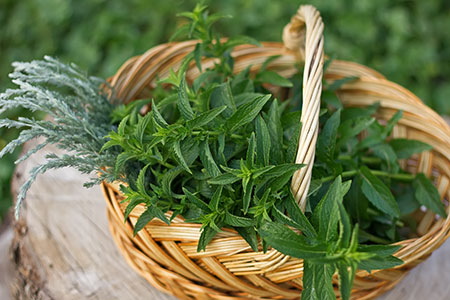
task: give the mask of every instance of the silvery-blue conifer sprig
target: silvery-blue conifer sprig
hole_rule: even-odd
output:
[[[95,173],[101,174],[92,178],[85,185],[90,186],[109,178],[107,173],[102,170],[101,166],[107,167],[113,165],[116,156],[113,149],[100,153],[101,148],[105,142],[105,137],[111,129],[110,115],[115,106],[109,99],[113,99],[113,91],[105,81],[99,78],[89,76],[73,64],[65,64],[56,59],[46,56],[44,60],[28,62],[17,62],[13,63],[14,70],[9,76],[17,87],[0,94],[0,113],[16,108],[21,107],[34,112],[39,111],[48,115],[44,121],[32,118],[20,117],[15,120],[7,119],[0,119],[0,127],[14,127],[22,129],[18,137],[6,145],[0,152],[0,158],[14,150],[26,142],[36,138],[40,138],[38,145],[22,155],[15,163],[19,163],[49,144],[54,144],[67,153],[62,155],[50,154],[46,156],[46,162],[33,168],[27,180],[22,186],[17,197],[15,213],[17,218],[22,203],[27,191],[37,176],[49,170],[71,166],[86,174]]]

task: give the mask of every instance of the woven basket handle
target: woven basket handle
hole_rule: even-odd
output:
[[[323,47],[324,43],[323,32],[324,25],[317,9],[310,5],[301,5],[297,13],[285,27],[283,31],[283,41],[285,46],[290,50],[295,52],[299,57],[304,59],[303,90],[303,105],[301,117],[301,122],[302,126],[299,140],[299,144],[296,159],[296,163],[307,165],[295,173],[292,179],[291,188],[297,202],[302,210],[305,210],[307,196],[310,184],[313,164],[315,155],[315,149],[319,127],[319,122],[320,100],[322,89],[323,65],[324,58]]]

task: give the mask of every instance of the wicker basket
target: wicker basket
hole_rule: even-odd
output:
[[[207,246],[206,251],[197,253],[196,249],[200,233],[200,225],[186,223],[178,216],[169,226],[155,219],[133,239],[133,227],[145,207],[137,207],[124,224],[124,204],[120,204],[122,198],[116,185],[104,183],[103,190],[107,203],[110,228],[115,241],[128,263],[154,286],[181,299],[299,299],[302,288],[302,261],[282,254],[273,249],[266,252],[253,252],[245,241],[233,230],[225,229]],[[382,104],[377,118],[387,120],[399,109],[404,110],[404,116],[392,132],[394,137],[412,138],[423,141],[433,146],[433,151],[426,152],[400,164],[412,173],[422,172],[435,178],[435,183],[448,210],[450,175],[450,129],[444,120],[409,91],[387,80],[377,72],[355,63],[334,60],[324,76],[328,82],[348,76],[356,76],[361,79],[343,85],[338,94],[345,106],[366,106],[378,101]],[[233,53],[236,73],[250,65],[253,71],[257,71],[268,56],[278,55],[282,56],[271,63],[270,68],[287,77],[297,72],[295,66],[299,62],[304,62],[303,101],[302,129],[297,157],[297,162],[308,164],[308,168],[301,169],[292,179],[292,189],[300,205],[304,206],[309,185],[316,140],[318,132],[318,113],[322,84],[323,50],[323,25],[319,13],[311,6],[302,6],[283,31],[284,44],[268,42],[259,47],[248,45],[238,46]],[[437,218],[433,212],[418,212],[419,224],[416,238],[399,242],[403,246],[395,255],[406,262],[399,267],[372,272],[358,271],[354,283],[352,299],[372,299],[393,287],[415,266],[426,259],[449,235],[450,219]],[[183,57],[194,49],[196,41],[161,44],[151,49],[144,54],[128,60],[110,80],[116,91],[119,99],[128,102],[150,95],[157,76],[162,78],[168,75],[171,68],[177,69]],[[187,72],[188,80],[193,80],[199,73],[194,67]],[[205,60],[202,65],[209,67],[213,62]]]

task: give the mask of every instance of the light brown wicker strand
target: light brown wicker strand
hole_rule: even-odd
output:
[[[319,13],[313,6],[307,5],[300,7],[297,13],[283,31],[283,40],[286,47],[292,51],[299,51],[302,56],[304,50],[305,64],[303,78],[303,100],[301,120],[301,131],[296,159],[296,163],[307,165],[295,173],[292,180],[291,188],[298,204],[304,211],[306,204],[307,194],[310,183],[315,153],[315,148],[319,127],[319,121],[320,98],[322,90],[323,64],[324,57],[323,48],[323,23]]]
[[[118,204],[122,198],[116,184],[103,184],[105,198],[108,204],[108,217],[113,238],[129,264],[140,274],[159,289],[177,296],[181,299],[297,299],[302,287],[302,261],[294,258],[287,258],[273,249],[265,254],[261,252],[251,252],[236,232],[226,229],[216,237],[204,252],[196,253],[195,248],[200,232],[200,225],[184,223],[178,216],[170,227],[157,220],[152,221],[145,229],[145,233],[133,238],[134,222],[145,207],[137,207],[125,224],[123,212],[126,204]],[[328,68],[324,78],[329,82],[348,76],[358,76],[359,80],[345,84],[337,93],[345,106],[364,106],[380,101],[381,108],[378,118],[386,121],[399,109],[404,110],[404,116],[394,130],[393,136],[418,139],[434,146],[430,154],[420,154],[402,163],[413,173],[421,170],[435,177],[439,192],[448,210],[450,167],[450,129],[444,121],[409,91],[387,80],[380,74],[366,67],[354,63],[335,60]],[[406,263],[393,269],[375,271],[370,274],[364,271],[358,271],[351,299],[372,299],[391,288],[406,275],[409,270],[423,261],[450,236],[450,217],[443,219],[432,218],[424,225],[429,230],[423,235],[397,243],[403,247],[395,254]],[[186,54],[194,49],[196,41],[164,44],[150,50],[142,56],[129,59],[111,80],[122,101],[130,101],[151,95],[157,77],[164,78],[172,68],[176,70]],[[268,56],[281,55],[279,59],[272,62],[268,67],[283,76],[289,77],[297,72],[295,65],[302,52],[288,50],[285,45],[266,41],[263,48],[244,44],[233,51],[236,73],[252,65],[251,72],[256,72]],[[192,81],[199,73],[195,67],[188,70],[188,80]],[[425,213],[417,215],[419,223],[423,220]],[[212,62],[207,60],[201,64],[211,66]]]

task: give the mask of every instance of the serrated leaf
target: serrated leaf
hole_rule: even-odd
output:
[[[218,176],[209,180],[208,181],[209,184],[220,185],[228,185],[240,180],[242,179],[238,177],[233,174],[229,173],[225,173]]]
[[[215,108],[205,112],[199,115],[192,120],[188,120],[186,124],[188,128],[193,129],[204,126],[208,124],[212,121],[219,115],[228,107],[225,106],[222,106]]]
[[[392,139],[389,143],[390,145],[394,150],[397,155],[398,159],[406,159],[410,157],[414,154],[417,154],[422,152],[431,150],[432,146],[417,140],[414,140],[399,138],[395,139]]]
[[[339,89],[345,84],[359,79],[359,77],[355,76],[351,76],[336,80],[331,84],[331,85],[327,87],[327,90],[331,91],[335,91]]]
[[[363,260],[358,263],[358,269],[365,270],[370,273],[373,270],[389,269],[403,264],[403,261],[393,256],[389,256],[383,257],[375,256],[368,259]]]
[[[168,218],[167,218],[162,210],[154,205],[153,205],[148,208],[150,210],[151,214],[158,218],[164,222],[168,225],[170,225],[170,222]]]
[[[163,117],[159,111],[158,107],[157,106],[153,100],[152,101],[152,112],[154,119],[158,125],[164,128],[165,128],[169,125],[165,119]]]
[[[254,183],[253,179],[249,179],[248,183],[244,183],[246,182],[244,178],[243,183],[244,194],[243,197],[243,207],[242,212],[243,210],[244,214],[247,214],[251,199],[254,185]]]
[[[180,165],[176,167],[168,170],[162,177],[161,183],[162,189],[165,195],[171,199],[173,193],[171,189],[171,185],[173,181],[179,174],[183,172],[183,169]]]
[[[246,156],[246,164],[249,169],[252,169],[254,165],[255,160],[256,146],[255,134],[256,133],[252,132],[249,139],[247,151]]]
[[[328,264],[319,264],[312,263],[307,260],[304,261],[303,284],[303,288],[301,296],[301,300],[337,300],[333,289],[332,278],[334,273],[334,269]]]
[[[179,163],[188,173],[192,174],[192,172],[187,164],[185,159],[181,150],[180,141],[178,140],[174,142],[173,147],[174,153]]]
[[[280,111],[278,101],[274,100],[271,105],[268,114],[265,118],[266,124],[267,124],[270,137],[271,141],[271,145],[270,160],[277,164],[284,162],[282,145],[283,143],[283,133],[282,126],[280,118]]]
[[[269,160],[271,144],[270,135],[266,124],[264,120],[261,116],[257,116],[255,120],[256,140],[256,146],[257,160],[259,164],[264,165],[269,165]]]
[[[250,246],[254,252],[258,252],[258,241],[256,232],[254,228],[252,227],[236,227],[235,229],[245,240]]]
[[[194,50],[194,54],[196,65],[199,71],[202,72],[201,60],[202,54],[201,43],[197,43]]]
[[[208,206],[209,206],[212,211],[218,211],[219,207],[219,205],[221,198],[223,187],[221,186],[219,186],[214,193]]]
[[[205,227],[201,233],[198,243],[197,250],[197,252],[199,252],[203,250],[205,250],[206,247],[211,241],[217,233],[218,232],[210,227]]]
[[[227,119],[226,124],[227,129],[228,127],[229,132],[233,132],[240,127],[252,121],[259,113],[263,107],[271,97],[271,95],[266,95],[261,97],[257,97],[252,101],[239,107],[236,112]]]
[[[133,234],[133,236],[137,236],[135,235],[146,226],[151,220],[155,218],[155,214],[154,216],[148,207],[141,215],[138,219],[134,227]]]
[[[194,118],[194,114],[192,108],[190,104],[189,98],[187,90],[187,86],[185,78],[183,77],[180,83],[180,85],[178,91],[178,101],[177,106],[179,111],[182,116],[186,121],[191,120]]]
[[[188,201],[197,207],[201,209],[206,212],[211,212],[211,210],[207,204],[202,200],[196,196],[188,190],[187,189],[183,187],[182,189],[187,198]]]
[[[140,170],[136,183],[138,190],[142,195],[144,195],[148,196],[147,190],[146,187],[146,183],[145,178],[146,180],[146,174],[147,170],[150,165],[146,165],[145,167]]]
[[[392,255],[402,248],[402,246],[400,245],[358,245],[358,247],[357,251],[360,252],[365,252],[375,254],[376,256],[383,257],[391,256]]]
[[[349,267],[346,263],[340,261],[337,265],[338,272],[339,278],[339,286],[341,297],[342,300],[348,300],[350,299],[351,291],[353,284],[354,278],[356,274],[357,265],[356,262],[351,262]]]
[[[278,165],[271,168],[266,172],[263,175],[265,179],[277,177],[284,176],[286,175],[291,176],[298,170],[304,167],[306,165],[302,164],[290,163],[286,163],[284,164]]]
[[[223,117],[229,118],[232,114],[236,112],[236,105],[234,101],[229,82],[227,82],[219,85],[212,90],[210,98],[211,106],[212,108],[217,107],[225,106],[227,108],[223,112]]]
[[[128,218],[129,215],[136,206],[142,203],[145,203],[144,199],[140,197],[136,197],[131,200],[127,206],[124,213],[124,222],[126,222]]]
[[[371,148],[375,156],[379,157],[381,159],[385,162],[387,166],[389,171],[393,173],[397,173],[399,169],[399,166],[397,160],[397,156],[395,152],[389,144],[379,144]]]
[[[255,221],[249,218],[238,216],[232,214],[227,211],[225,215],[225,220],[226,224],[227,224],[234,227],[246,227],[253,226]]]
[[[128,115],[123,119],[122,119],[118,126],[117,132],[120,136],[124,136],[125,134],[125,129],[127,125],[128,121],[130,117],[130,115]]]
[[[256,77],[256,80],[264,83],[268,83],[276,86],[287,87],[293,87],[293,85],[291,81],[278,74],[277,72],[273,71],[265,71],[258,73]]]
[[[309,245],[303,236],[297,234],[287,227],[279,223],[271,222],[265,222],[258,230],[262,238],[266,241],[273,247],[284,254],[294,257],[303,259],[314,258],[318,258],[326,256],[327,246],[323,244],[315,245]]]
[[[447,215],[439,193],[438,191],[429,178],[428,178],[422,173],[418,173],[413,181],[413,185],[415,190],[415,197],[418,202],[434,212],[445,218]]]
[[[340,219],[339,220],[340,227],[341,245],[339,245],[343,248],[347,248],[350,244],[351,235],[352,231],[351,226],[350,219],[342,203],[338,203]]]
[[[211,153],[208,142],[208,138],[201,144],[200,151],[200,157],[201,161],[207,172],[211,177],[216,177],[220,175],[221,173]]]
[[[316,207],[313,213],[313,221],[319,226],[318,234],[321,239],[329,242],[335,237],[337,236],[337,226],[339,218],[339,210],[338,203],[341,203],[343,199],[342,188],[342,180],[339,175],[334,181],[330,187],[325,195]]]
[[[401,214],[397,203],[392,193],[386,185],[370,171],[370,169],[363,165],[360,169],[361,179],[362,177],[362,183],[361,188],[364,194],[371,203],[376,207],[387,214],[393,217],[397,217]]]
[[[117,178],[118,175],[120,171],[125,164],[125,163],[131,159],[135,158],[135,155],[132,154],[128,152],[123,152],[119,154],[116,159],[114,170],[115,177]]]
[[[385,137],[389,136],[391,132],[394,127],[402,117],[403,116],[403,112],[400,110],[401,111],[397,111],[387,123],[385,128],[384,131]]]
[[[318,144],[316,148],[318,157],[325,159],[333,159],[334,157],[338,130],[340,123],[340,118],[341,110],[337,110],[326,122],[319,136],[318,140]]]

